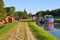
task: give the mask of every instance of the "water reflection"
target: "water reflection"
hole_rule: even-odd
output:
[[[60,38],[60,30],[58,29],[56,29],[52,31],[48,31],[49,33],[56,37]]]
[[[55,23],[54,26],[56,29],[60,29],[60,23]]]
[[[50,31],[47,31],[54,36],[55,36],[59,38],[60,38],[60,24],[55,24],[55,26],[54,30]]]

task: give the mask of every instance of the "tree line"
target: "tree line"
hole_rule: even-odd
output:
[[[16,8],[14,6],[8,7],[4,7],[4,1],[2,0],[0,0],[0,20],[5,19],[5,18],[7,15],[12,16],[13,16],[17,19],[24,19],[31,18],[33,16],[32,13],[28,13],[25,8],[24,11],[15,11]],[[43,16],[47,14],[51,14],[56,17],[56,16],[60,16],[60,8],[54,10],[48,11],[50,10],[43,11],[39,11],[34,14],[35,15],[39,16]]]
[[[47,14],[50,14],[54,16],[55,17],[59,17],[60,15],[60,8],[57,9],[56,9],[49,11],[50,10],[42,11],[38,11],[35,15],[39,16],[43,16]]]
[[[29,18],[29,14],[27,12],[25,8],[24,11],[15,11],[15,7],[14,6],[8,7],[4,7],[4,1],[2,0],[0,0],[0,20],[5,19],[5,18],[7,15],[12,16],[13,16],[17,19],[21,19],[19,18],[25,19]]]

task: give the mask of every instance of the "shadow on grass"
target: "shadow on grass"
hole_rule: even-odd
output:
[[[0,25],[0,29],[1,29],[6,25],[2,25],[1,27]]]

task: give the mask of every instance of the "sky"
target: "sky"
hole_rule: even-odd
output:
[[[26,9],[26,11],[30,13],[30,11],[33,15],[34,14],[39,11],[43,10],[43,11],[47,10],[51,10],[55,9],[60,8],[60,0],[3,0],[5,5],[5,7],[15,6],[17,12],[18,11],[24,11],[22,10]]]

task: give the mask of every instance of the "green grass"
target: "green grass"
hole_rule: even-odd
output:
[[[60,17],[55,17],[57,18],[53,18],[56,20],[60,21]]]
[[[30,28],[37,39],[38,40],[57,40],[59,39],[51,35],[40,27],[34,23],[32,22],[28,22]]]
[[[58,17],[53,19],[55,19],[55,22],[60,23],[60,17]]]
[[[17,24],[19,23],[17,22],[13,22],[15,23],[4,24],[2,28],[0,28],[0,36],[4,34],[4,33],[8,31]]]

